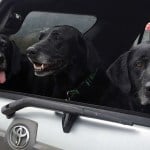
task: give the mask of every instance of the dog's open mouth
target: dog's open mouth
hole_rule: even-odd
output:
[[[55,73],[54,72],[59,70],[65,66],[64,63],[65,65],[64,61],[59,59],[60,60],[54,60],[50,62],[47,64],[36,62],[37,61],[32,61],[34,69],[34,70],[36,73],[36,75],[43,75],[44,73],[49,74]]]
[[[62,60],[56,60],[49,62],[49,64],[44,64],[36,62],[33,62],[33,66],[35,71],[39,71],[39,72],[43,71],[56,70],[60,68],[62,65],[63,67],[63,63],[64,64]]]
[[[48,64],[42,64],[34,62],[33,65],[35,71],[39,72],[48,70],[49,66]]]

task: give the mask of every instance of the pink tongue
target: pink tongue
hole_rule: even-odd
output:
[[[0,84],[2,84],[6,82],[6,75],[4,71],[3,71],[1,72],[0,73]]]

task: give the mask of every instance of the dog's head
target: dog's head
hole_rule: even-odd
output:
[[[56,26],[51,29],[47,29],[47,30],[41,32],[40,37],[38,42],[31,46],[27,49],[27,55],[32,64],[33,64],[34,68],[35,75],[40,76],[55,74],[59,72],[65,68],[69,66],[72,68],[71,66],[78,64],[79,65],[75,67],[77,68],[79,66],[83,66],[85,67],[87,62],[86,58],[87,52],[85,42],[83,38],[81,33],[76,29],[70,26],[64,25],[62,26]]]
[[[142,44],[140,44],[134,47],[129,51],[120,56],[108,69],[107,72],[107,74],[109,78],[115,86],[119,87],[122,91],[123,92],[129,94],[135,94],[138,98],[138,100],[139,104],[144,105],[150,104],[150,44],[146,43]]]
[[[20,53],[14,42],[10,41],[8,37],[2,34],[0,34],[0,84],[1,84],[5,83],[7,79],[11,77],[13,75],[17,73],[20,68]]]

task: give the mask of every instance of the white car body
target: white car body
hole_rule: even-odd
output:
[[[75,150],[118,150],[149,150],[150,145],[149,141],[150,135],[150,128],[145,126],[141,126],[134,124],[133,126],[125,125],[118,123],[85,117],[79,117],[71,129],[70,133],[63,133],[61,121],[62,121],[61,115],[56,114],[55,111],[36,108],[25,108],[18,111],[11,119],[7,119],[4,114],[0,113],[0,135],[5,137],[5,133],[6,133],[11,123],[18,118],[27,119],[34,121],[38,124],[37,132],[36,143],[42,143],[45,145],[45,149],[52,149]],[[0,97],[0,108],[9,103],[13,100]]]

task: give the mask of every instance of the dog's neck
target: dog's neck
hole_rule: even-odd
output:
[[[73,70],[69,65],[66,69],[58,74],[54,75],[55,81],[55,85],[54,89],[53,96],[59,98],[66,98],[67,96],[67,91],[72,90],[76,88],[80,85],[82,81],[84,81],[87,76],[89,75],[89,71],[88,70],[84,68],[84,69],[82,68],[75,69]]]

